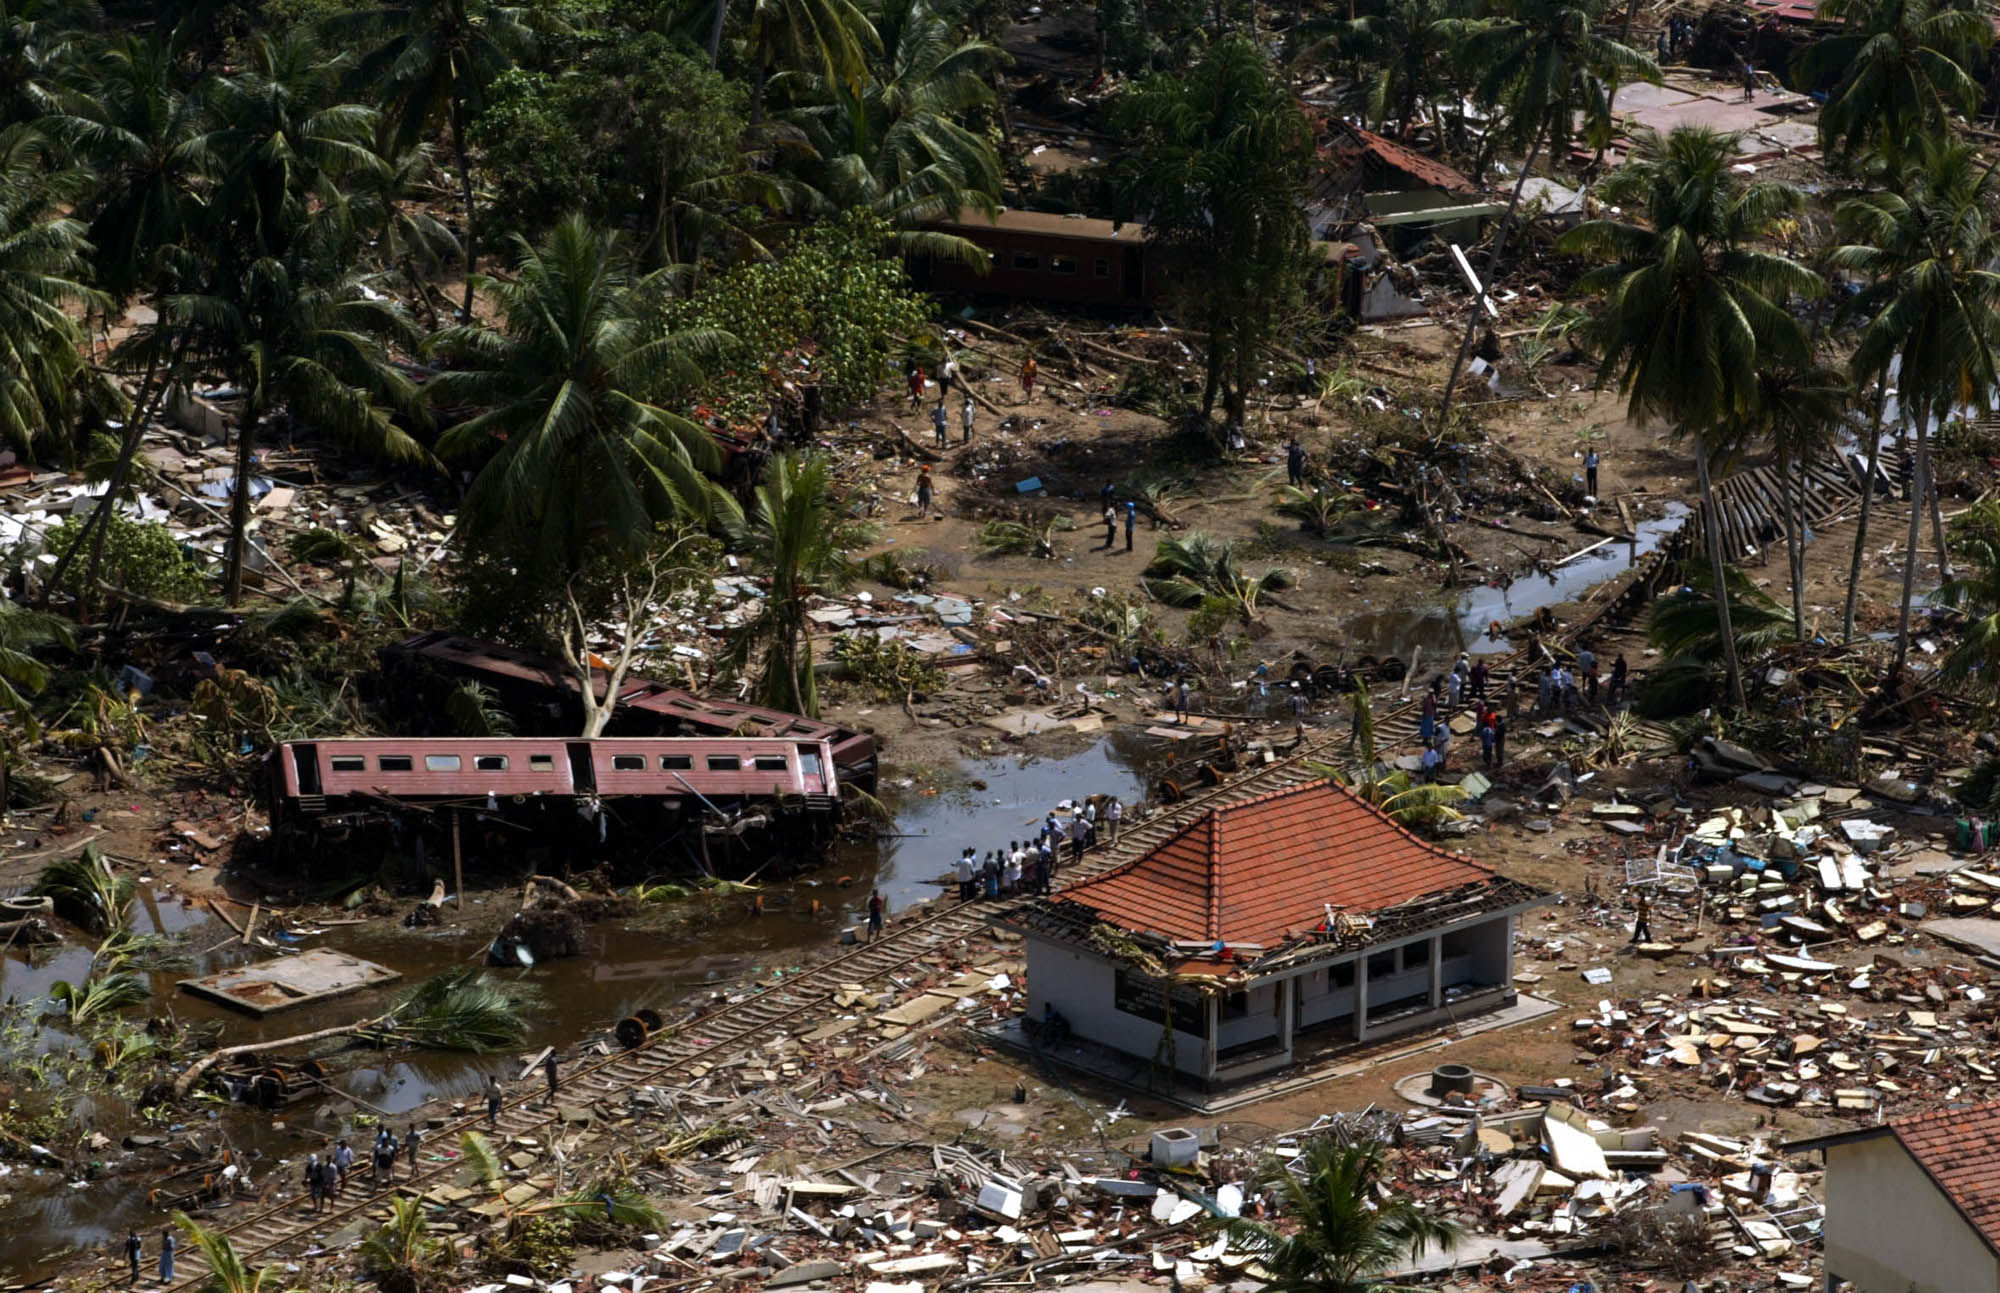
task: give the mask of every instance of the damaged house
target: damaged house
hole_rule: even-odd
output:
[[[1306,1058],[1514,1004],[1512,949],[1516,916],[1546,900],[1542,892],[1421,840],[1330,779],[1213,809],[1129,864],[1003,914],[998,922],[1025,937],[1030,1021],[1054,1007],[1076,1036],[1213,1088],[1283,1068]]]

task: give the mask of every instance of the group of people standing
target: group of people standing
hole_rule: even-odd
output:
[[[1507,681],[1505,707],[1495,704],[1489,695],[1494,680],[1487,665],[1462,652],[1450,673],[1433,678],[1420,706],[1418,730],[1423,771],[1429,780],[1447,770],[1450,738],[1450,717],[1470,706],[1475,716],[1474,736],[1480,743],[1482,767],[1497,768],[1505,764],[1509,722],[1516,707],[1516,679]],[[1599,660],[1589,644],[1580,644],[1571,668],[1543,650],[1543,663],[1529,668],[1536,685],[1535,717],[1574,713],[1583,706],[1603,703],[1615,707],[1623,701],[1629,685],[1628,666],[1623,654],[1615,658],[1607,681],[1601,678]]]
[[[309,1194],[312,1210],[318,1212],[335,1202],[354,1168],[355,1152],[345,1138],[336,1141],[332,1150],[324,1157],[316,1153],[310,1155],[304,1169],[303,1182]],[[380,1127],[371,1150],[372,1184],[394,1184],[398,1157],[406,1155],[411,1177],[415,1177],[423,1135],[421,1130],[412,1122],[400,1140],[387,1125]]]
[[[1123,818],[1123,805],[1117,797],[1106,797],[1100,806],[1096,798],[1069,804],[1066,820],[1051,809],[1036,836],[1026,840],[1013,840],[1003,849],[990,850],[982,858],[968,845],[954,863],[953,873],[961,901],[1022,895],[1048,895],[1066,846],[1073,862],[1080,862],[1086,850],[1096,843],[1101,827],[1114,843]]]

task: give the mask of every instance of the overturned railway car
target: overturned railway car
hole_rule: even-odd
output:
[[[273,834],[290,845],[354,856],[374,844],[424,862],[444,848],[472,852],[469,862],[513,854],[538,865],[554,857],[565,867],[616,855],[654,868],[690,863],[704,870],[726,869],[730,859],[762,861],[781,854],[817,855],[832,841],[840,815],[839,777],[827,739],[757,738],[347,738],[283,743],[266,756]]]
[[[615,736],[784,738],[827,741],[842,780],[872,794],[876,785],[878,749],[873,735],[793,713],[750,704],[707,697],[644,676],[628,675],[615,706],[610,729]],[[386,649],[384,662],[420,691],[424,672],[478,681],[529,728],[552,733],[575,731],[580,717],[576,678],[558,661],[510,647],[443,631],[421,633]],[[441,707],[420,695],[412,697],[415,712],[440,712]]]

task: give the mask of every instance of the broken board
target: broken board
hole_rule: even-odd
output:
[[[180,981],[180,987],[189,992],[262,1017],[399,981],[401,974],[378,964],[323,947],[295,956],[263,961],[195,979]]]

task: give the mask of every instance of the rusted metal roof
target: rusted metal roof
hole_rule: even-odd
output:
[[[1336,137],[1329,147],[1330,154],[1342,164],[1353,165],[1366,158],[1408,177],[1419,184],[1461,196],[1472,196],[1481,192],[1471,179],[1453,168],[1384,137],[1346,122],[1335,122]]]

